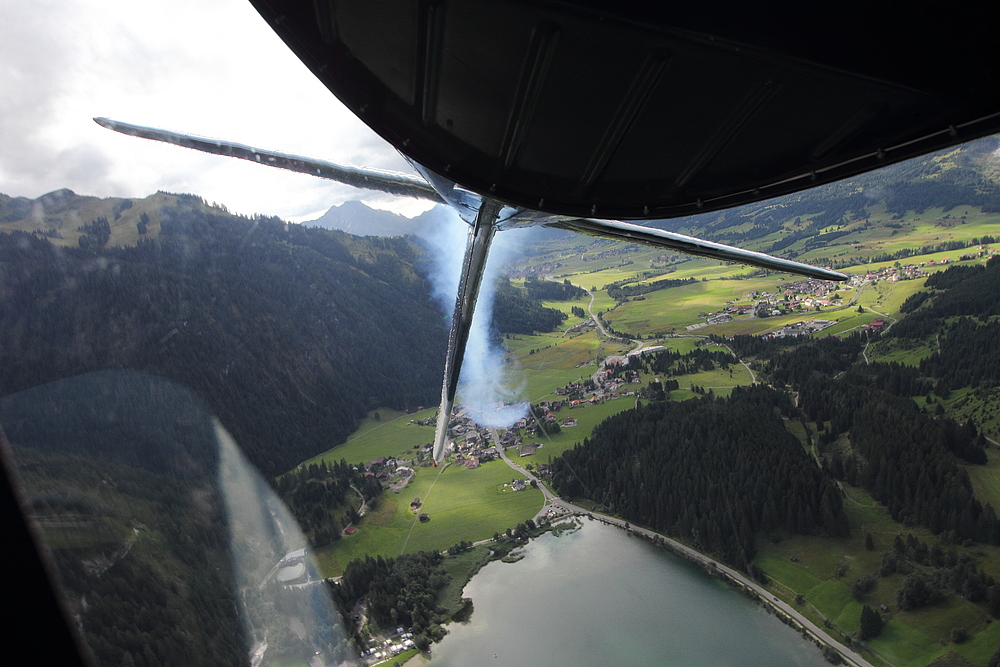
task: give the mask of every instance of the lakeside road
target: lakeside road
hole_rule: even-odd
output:
[[[664,541],[674,553],[683,554],[686,559],[703,567],[710,566],[723,573],[732,580],[755,591],[763,601],[795,620],[811,634],[823,643],[832,647],[840,653],[846,664],[856,667],[873,667],[868,661],[833,638],[821,628],[813,623],[787,603],[778,599],[769,591],[759,584],[737,571],[683,544],[663,535],[650,530],[629,524],[627,530],[651,539],[658,538]],[[553,503],[571,512],[587,515],[606,523],[626,529],[627,522],[616,518],[590,511],[557,498]]]
[[[837,650],[847,664],[853,667],[873,667],[867,660],[835,639],[788,604],[776,598],[770,591],[741,573],[683,544],[657,532],[629,524],[624,520],[591,511],[568,502],[558,497],[531,473],[507,457],[496,429],[491,427],[490,432],[501,458],[510,468],[535,482],[543,494],[545,499],[542,507],[535,516],[536,520],[551,508],[557,508],[565,513],[585,515],[643,536],[652,539],[658,538],[666,544],[669,550],[704,568],[713,568],[727,576],[730,580],[754,591],[760,596],[761,600],[797,622],[819,641]]]

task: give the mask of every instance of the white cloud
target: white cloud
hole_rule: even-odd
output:
[[[0,193],[33,197],[64,186],[89,195],[142,197],[159,189],[195,193],[238,212],[274,214],[290,218],[315,217],[331,205],[362,196],[357,190],[338,184],[115,134],[92,123],[92,116],[104,116],[331,160],[399,170],[410,170],[403,159],[335,99],[291,53],[246,0],[71,0],[62,2],[2,3],[0,18]]]

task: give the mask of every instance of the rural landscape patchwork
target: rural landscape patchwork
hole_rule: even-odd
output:
[[[165,665],[163,656],[185,656],[183,663],[294,665],[335,664],[359,653],[365,664],[423,664],[453,627],[479,614],[462,589],[491,560],[518,561],[534,538],[600,521],[696,564],[783,619],[831,663],[896,667],[1000,665],[1000,260],[1000,162],[996,138],[988,138],[818,189],[736,209],[657,223],[662,227],[847,273],[845,283],[814,280],[547,229],[512,235],[513,247],[494,281],[489,339],[503,365],[495,377],[517,418],[502,426],[464,407],[461,387],[443,463],[431,458],[451,304],[434,298],[432,252],[421,232],[391,237],[402,219],[352,205],[349,224],[370,236],[265,217],[239,217],[196,196],[159,192],[143,199],[97,198],[62,190],[32,200],[0,194],[0,421],[38,532],[51,551],[69,611],[101,664]],[[229,465],[222,430],[240,446],[272,527],[234,547],[240,520],[225,510]],[[311,622],[288,623],[320,593],[334,602]],[[223,574],[243,547],[261,554],[243,574]],[[236,628],[233,606],[253,619],[251,630]],[[283,533],[294,522],[305,538],[300,545]],[[333,211],[318,224],[346,225]]]

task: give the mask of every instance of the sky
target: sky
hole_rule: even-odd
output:
[[[354,199],[411,216],[426,210],[430,204],[362,191],[329,181],[113,133],[92,122],[96,115],[348,164],[412,172],[395,150],[355,117],[291,53],[246,0],[34,0],[28,3],[0,2],[0,194],[33,198],[63,187],[82,195],[142,198],[158,190],[197,194],[236,213],[276,215],[291,221],[313,220],[332,206]]]

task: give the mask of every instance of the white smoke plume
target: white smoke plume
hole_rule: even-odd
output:
[[[470,416],[481,426],[507,427],[527,414],[528,404],[523,400],[524,380],[518,376],[515,369],[505,362],[503,349],[491,343],[489,333],[492,324],[495,293],[493,287],[501,267],[521,251],[531,229],[505,231],[495,236],[483,278],[459,382],[457,402],[465,407]],[[460,278],[462,262],[470,228],[452,209],[439,206],[421,236],[432,260],[428,269],[435,299],[440,303],[446,318],[451,319]]]

